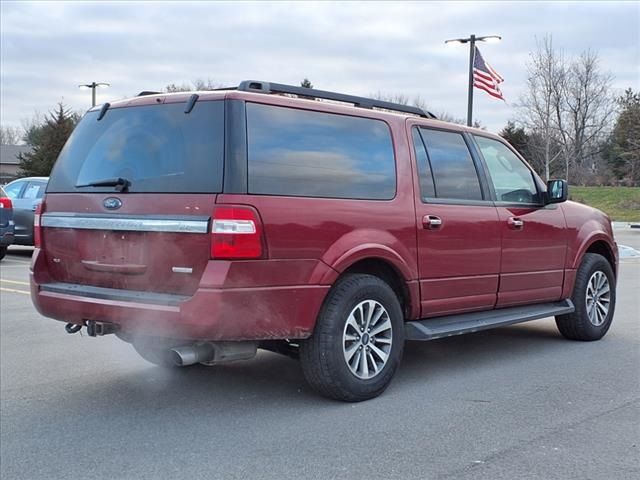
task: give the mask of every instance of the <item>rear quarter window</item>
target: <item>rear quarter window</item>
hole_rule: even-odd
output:
[[[224,150],[224,101],[204,101],[197,103],[189,114],[184,113],[185,105],[181,103],[117,108],[109,109],[99,122],[97,111],[88,112],[76,128],[59,156],[49,181],[48,192],[74,192],[113,191],[113,187],[82,187],[93,182],[120,177],[131,181],[129,192],[181,193],[216,193],[222,190]]]
[[[248,103],[247,109],[248,163],[248,193],[290,196],[386,200],[394,198],[396,189],[396,174],[394,152],[390,129],[386,123],[380,120]]]

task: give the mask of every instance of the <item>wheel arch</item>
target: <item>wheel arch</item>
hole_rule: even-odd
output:
[[[565,271],[565,280],[563,290],[563,298],[569,298],[574,290],[577,271],[583,261],[585,254],[590,253],[595,253],[603,256],[609,263],[613,271],[615,279],[617,277],[618,267],[618,257],[615,243],[611,245],[610,237],[603,233],[599,233],[592,236],[581,245],[576,255],[568,259],[573,258],[572,262],[567,264],[567,268]]]
[[[377,257],[368,257],[354,262],[343,271],[340,276],[357,273],[373,275],[381,279],[393,289],[400,302],[405,318],[411,316],[412,307],[415,303],[408,284],[401,272],[390,262],[384,259]]]
[[[418,282],[410,277],[410,269],[404,264],[399,256],[389,254],[388,250],[382,250],[383,255],[369,251],[367,255],[363,250],[357,254],[346,256],[340,259],[332,269],[330,274],[332,278],[324,278],[325,282],[333,284],[345,275],[356,273],[374,275],[386,282],[395,292],[401,304],[405,319],[413,319],[419,317],[419,301]]]
[[[588,246],[584,253],[595,253],[605,257],[611,266],[613,271],[616,276],[617,273],[616,257],[608,243],[603,240],[596,240]]]
[[[603,233],[594,235],[584,242],[580,249],[578,254],[575,259],[572,267],[576,269],[580,266],[586,253],[594,253],[603,256],[609,263],[615,275],[617,276],[617,272],[618,256],[615,250],[615,244],[612,246],[607,236]]]

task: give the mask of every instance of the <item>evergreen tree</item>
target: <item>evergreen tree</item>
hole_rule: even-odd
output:
[[[309,81],[309,79],[305,77],[301,83],[300,86],[305,88],[309,88],[311,89],[313,88],[313,84]]]
[[[634,93],[632,89],[627,89],[624,95],[617,100],[621,109],[608,144],[605,148],[604,156],[618,182],[630,185],[640,185],[640,93]]]
[[[517,127],[514,122],[510,121],[507,124],[499,134],[503,138],[509,142],[526,160],[529,156],[528,146],[529,138],[523,127]]]
[[[28,131],[25,138],[28,144],[33,147],[31,152],[21,153],[18,157],[20,161],[19,176],[49,176],[55,162],[63,147],[79,120],[79,116],[65,108],[63,104],[59,103],[57,109],[50,113],[42,124],[33,126]]]

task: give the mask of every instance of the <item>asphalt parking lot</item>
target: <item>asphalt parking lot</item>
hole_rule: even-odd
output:
[[[640,258],[622,258],[616,314],[610,333],[600,342],[584,343],[563,340],[550,319],[459,337],[408,345],[400,372],[384,396],[359,404],[345,404],[319,398],[307,387],[296,361],[270,353],[261,353],[253,360],[220,367],[196,367],[168,372],[146,363],[126,344],[111,336],[98,339],[66,334],[62,324],[37,315],[28,296],[29,249],[12,249],[0,267],[0,476],[4,479],[151,479],[167,478],[214,479],[310,478],[485,479],[640,479]],[[617,242],[640,250],[640,230],[616,230]]]

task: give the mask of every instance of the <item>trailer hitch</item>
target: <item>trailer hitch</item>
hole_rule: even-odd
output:
[[[114,324],[109,323],[105,323],[93,321],[86,321],[87,335],[92,337],[101,336],[112,334],[116,333],[119,329],[119,326]]]
[[[85,322],[87,329],[87,335],[93,337],[102,336],[116,333],[119,329],[119,326],[114,324],[98,322],[89,320]],[[84,325],[80,324],[68,323],[64,326],[67,333],[72,334],[78,333]]]

